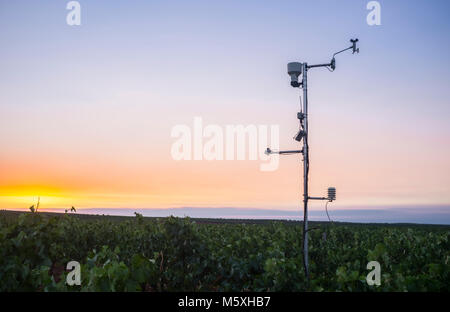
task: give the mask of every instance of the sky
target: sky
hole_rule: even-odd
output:
[[[287,62],[327,63],[333,53],[349,46],[349,38],[359,38],[360,53],[353,55],[349,52],[338,55],[336,70],[332,73],[323,68],[311,70],[308,77],[309,106],[310,190],[313,196],[324,196],[328,185],[337,187],[337,200],[329,206],[337,210],[424,206],[450,207],[450,107],[448,89],[450,78],[449,1],[381,1],[381,25],[369,26],[366,21],[368,0],[343,1],[131,1],[81,0],[81,25],[69,26],[66,21],[68,0],[11,1],[0,0],[0,199],[0,209],[27,208],[39,198],[43,208],[130,208],[225,207],[298,211],[302,195],[301,160],[298,156],[283,156],[276,171],[260,171],[261,160],[174,160],[170,152],[174,141],[170,131],[177,125],[192,127],[196,116],[201,117],[205,125],[279,125],[281,149],[295,149],[299,147],[292,138],[298,129],[299,90],[290,86],[286,68]],[[323,209],[323,203],[312,203],[312,209]]]

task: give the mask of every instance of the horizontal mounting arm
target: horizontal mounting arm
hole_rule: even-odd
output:
[[[325,197],[308,197],[308,199],[313,200],[331,200],[329,198]]]
[[[279,151],[275,153],[282,154],[292,154],[303,153],[303,150],[289,150],[285,151]]]
[[[295,150],[277,151],[273,151],[269,148],[267,148],[265,152],[266,155],[274,154],[287,155],[294,154],[303,153],[303,150]]]
[[[324,67],[329,67],[333,64],[331,63],[327,64],[323,64],[309,65],[307,67],[309,70],[309,68]]]
[[[345,49],[344,49],[338,52],[334,53],[332,58],[334,58],[336,55],[351,49],[353,49],[353,46],[350,47]]]

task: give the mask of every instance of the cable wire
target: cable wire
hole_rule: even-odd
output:
[[[325,209],[329,222],[333,222],[332,223],[335,221],[331,220],[331,219],[329,215],[327,207],[329,202],[331,201],[327,201],[325,207]]]

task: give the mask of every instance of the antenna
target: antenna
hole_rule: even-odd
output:
[[[320,67],[325,67],[334,71],[336,67],[336,63],[335,56],[345,51],[350,50],[354,53],[359,53],[359,49],[356,45],[359,40],[357,39],[351,39],[352,46],[334,53],[330,62],[325,64],[309,65],[306,63],[292,62],[287,64],[287,71],[291,78],[291,86],[295,88],[303,88],[303,101],[301,109],[297,114],[300,124],[300,129],[293,139],[298,142],[303,142],[303,148],[300,150],[274,151],[267,147],[266,153],[267,155],[274,154],[303,154],[303,177],[304,181],[303,186],[304,190],[303,191],[304,220],[303,225],[303,258],[305,274],[308,281],[309,281],[308,247],[308,200],[325,200],[329,202],[336,200],[336,188],[332,187],[329,187],[327,197],[313,197],[309,196],[308,189],[309,163],[308,126],[308,104],[307,81],[307,74],[310,69]],[[302,78],[300,83],[299,79],[300,75]]]

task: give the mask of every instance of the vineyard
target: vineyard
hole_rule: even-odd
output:
[[[301,223],[268,222],[259,224],[239,223],[200,223],[188,218],[145,218],[138,214],[134,217],[116,219],[109,217],[86,218],[69,213],[52,216],[39,213],[14,213],[0,210],[0,291],[446,291],[450,290],[449,262],[450,258],[450,226],[391,225],[373,225],[313,223],[310,238],[310,263],[311,277],[309,283],[305,280],[302,261],[302,240]],[[81,285],[70,286],[66,284],[66,264],[73,260],[81,263]],[[381,266],[381,286],[369,286],[366,281],[367,270],[366,266],[369,261],[378,261]]]

